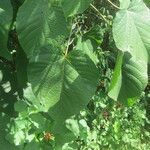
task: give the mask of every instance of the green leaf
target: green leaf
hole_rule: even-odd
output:
[[[15,110],[15,111],[19,112],[23,112],[23,111],[27,110],[27,104],[23,101],[19,100],[21,101],[17,101],[14,106]]]
[[[23,4],[19,9],[17,19],[17,24],[16,22],[18,36],[22,47],[26,53],[28,57],[32,56],[33,52],[37,50],[48,42],[53,43],[57,43],[57,45],[62,44],[62,43],[68,34],[67,24],[61,8],[57,7],[53,7],[50,1],[51,0],[26,0]]]
[[[115,100],[117,100],[120,90],[122,82],[122,68],[123,58],[124,54],[121,52],[119,52],[117,59],[115,68],[112,79],[110,87],[110,91],[109,91],[108,95]]]
[[[32,90],[31,85],[28,85],[27,88],[26,88],[23,90],[24,94],[24,98],[28,101],[30,101],[35,109],[36,112],[40,111],[44,111],[44,109],[41,105],[40,102],[34,94]],[[37,107],[37,111],[36,109]]]
[[[87,9],[92,1],[93,0],[72,0],[70,3],[70,0],[62,0],[62,4],[63,10],[64,12],[66,17],[72,16],[77,14],[82,13]]]
[[[38,130],[42,132],[45,128],[46,120],[40,113],[35,113],[37,114],[32,114],[31,113],[30,118],[35,127],[37,127],[36,131],[37,130]]]
[[[120,7],[121,9],[125,9],[129,7],[130,1],[131,0],[119,0],[120,2]]]
[[[93,27],[83,35],[83,39],[86,40],[88,40],[88,38],[91,42],[93,46],[94,50],[95,51],[99,45],[101,45],[103,41],[104,35],[106,29],[102,29],[100,25],[96,25]]]
[[[121,10],[118,12],[114,21],[113,30],[114,39],[116,43],[117,48],[125,53],[124,57],[122,62],[122,58],[118,58],[114,74],[110,88],[109,96],[114,99],[124,101],[128,99],[133,98],[139,97],[146,86],[148,81],[147,69],[148,57],[148,53],[150,49],[150,33],[149,35],[150,27],[150,11],[143,2],[142,0],[133,0],[130,4],[128,8],[126,9]],[[118,56],[121,57],[123,56]]]
[[[150,11],[143,2],[142,0],[132,0],[132,1],[127,9],[120,10],[117,14],[113,25],[113,33],[114,39],[116,43],[117,48],[124,52],[127,51],[138,60],[143,60],[146,62],[148,58],[147,53],[150,49],[150,33],[149,35],[150,27]]]
[[[31,123],[26,117],[26,119],[22,118],[15,118],[11,123],[10,129],[9,132],[6,137],[9,142],[15,144],[17,146],[23,147],[24,143],[32,140],[35,137],[31,134],[30,136],[28,133],[28,128],[30,127]]]
[[[8,142],[5,138],[6,134],[7,134],[6,129],[7,124],[9,123],[10,119],[11,118],[7,117],[9,116],[3,113],[1,113],[0,116],[0,134],[1,132],[0,141],[0,149],[3,150],[9,149],[12,150],[18,150],[18,148]]]
[[[77,50],[80,50],[84,53],[88,55],[95,64],[99,63],[98,62],[98,59],[95,53],[94,54],[94,50],[91,40],[87,39],[86,40],[82,40],[82,38],[78,38],[77,44],[76,47]]]
[[[98,80],[98,72],[96,67],[89,57],[80,51],[75,50],[70,53],[66,56],[58,52],[56,48],[50,47],[45,47],[35,56],[31,59],[29,64],[28,73],[29,80],[32,85],[33,90],[35,94],[41,103],[47,112],[50,107],[52,107],[49,111],[53,119],[67,118],[69,116],[79,112],[89,101],[95,92]]]
[[[140,96],[142,92],[145,88],[147,84],[148,80],[147,69],[147,64],[144,62],[135,60],[134,58],[129,55],[130,54],[125,53],[123,58],[123,55],[119,55],[118,59],[116,63],[116,67],[114,72],[110,88],[109,95],[109,96],[115,100],[117,100],[127,103],[127,100],[132,99],[130,98],[134,99]],[[143,67],[144,66],[146,67]]]
[[[148,5],[146,6],[150,7],[150,1],[148,0],[144,0],[144,2]]]
[[[79,129],[78,121],[77,120],[73,118],[74,119],[68,119],[64,122],[66,122],[66,127],[71,131],[72,131],[75,136],[78,137],[80,132]]]
[[[56,134],[55,137],[56,143],[56,147],[54,147],[58,150],[64,150],[63,147],[64,144],[67,143],[68,143],[75,140],[76,138],[72,132],[67,130],[66,131],[64,134]]]
[[[11,60],[11,55],[8,51],[7,45],[8,37],[9,29],[12,22],[13,16],[13,11],[10,0],[0,0],[0,56],[4,57],[9,60]]]
[[[25,146],[24,150],[31,150],[36,149],[37,150],[41,149],[40,146],[40,144],[36,141],[33,140],[33,141]]]

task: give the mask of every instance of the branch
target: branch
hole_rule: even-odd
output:
[[[111,5],[117,9],[121,9],[111,1],[109,0],[107,0]]]
[[[66,51],[65,52],[65,56],[67,56],[70,44],[72,43],[71,39],[73,27],[73,24],[70,31],[69,38],[67,44]]]
[[[106,18],[94,5],[90,4],[90,5],[93,9],[96,13],[97,12],[100,17],[107,23],[108,23],[107,19]]]

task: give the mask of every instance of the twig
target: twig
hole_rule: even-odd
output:
[[[109,0],[107,0],[111,5],[117,9],[121,9],[111,1]]]
[[[107,19],[106,18],[94,5],[90,4],[90,5],[93,9],[96,13],[97,12],[100,17],[107,23],[108,23]]]
[[[80,34],[81,36],[82,34],[81,27],[80,26],[76,17],[75,19],[78,30]]]
[[[65,56],[67,56],[70,44],[72,43],[71,39],[73,27],[72,25],[70,32],[69,38],[67,43],[67,47],[65,52]]]

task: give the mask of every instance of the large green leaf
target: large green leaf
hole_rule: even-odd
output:
[[[62,6],[66,17],[76,15],[74,14],[82,13],[87,9],[92,1],[93,0],[72,0],[70,3],[70,0],[62,0]]]
[[[150,11],[146,6],[142,0],[132,0],[132,1],[127,9],[120,10],[117,14],[113,25],[113,31],[114,39],[118,48],[119,49],[125,52],[126,51],[127,51],[138,60],[141,59],[141,60],[144,59],[144,61],[147,61],[147,50],[149,53],[150,49],[150,33],[149,35],[150,29]]]
[[[17,31],[19,39],[20,42],[28,57],[32,56],[33,51],[38,49],[46,43],[48,42],[61,44],[61,43],[68,34],[68,31],[66,21],[62,11],[61,8],[52,6],[52,2],[49,0],[26,0],[23,4],[19,9],[18,15],[17,18]]]
[[[98,75],[97,68],[89,57],[85,54],[80,51],[75,50],[70,53],[66,56],[58,52],[55,48],[52,47],[42,48],[41,52],[34,56],[30,61],[28,72],[29,81],[32,85],[33,90],[35,94],[41,103],[47,112],[50,107],[54,106],[50,111],[53,119],[54,118],[56,119],[65,118],[75,113],[76,113],[86,105],[94,93],[95,92],[98,79]]]
[[[147,65],[145,62],[139,61],[135,61],[133,57],[132,57],[127,53],[126,52],[123,56],[123,53],[119,53],[114,72],[110,88],[109,95],[109,96],[115,100],[118,100],[123,102],[126,103],[128,99],[134,99],[139,97],[146,86],[148,81],[147,69]],[[143,67],[144,66],[146,67]]]
[[[8,34],[10,26],[12,22],[13,15],[13,11],[10,0],[0,0],[0,56],[4,57],[10,60],[11,58],[10,52],[9,54],[7,47],[8,35]]]
[[[113,30],[114,39],[116,43],[117,48],[125,53],[124,58],[118,58],[118,59],[112,80],[112,82],[110,88],[109,96],[114,99],[117,100],[117,99],[122,100],[126,100],[130,98],[134,98],[140,96],[141,92],[143,91],[147,84],[148,77],[147,72],[148,54],[150,50],[150,33],[149,35],[150,29],[150,11],[143,2],[142,0],[132,0],[132,1],[127,9],[120,10],[117,14],[117,15],[114,21]],[[120,56],[118,57],[122,57],[124,56]]]

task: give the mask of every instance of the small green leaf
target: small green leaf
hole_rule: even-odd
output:
[[[74,119],[67,119],[66,122],[66,126],[69,130],[73,132],[76,137],[78,137],[80,132],[79,129],[78,121]]]

